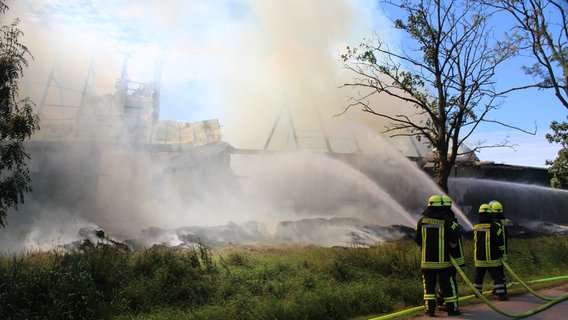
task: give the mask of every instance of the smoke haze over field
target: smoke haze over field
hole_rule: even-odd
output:
[[[161,118],[188,121],[219,118],[223,127],[223,139],[238,147],[261,148],[281,107],[289,107],[299,130],[321,131],[317,111],[326,125],[355,118],[383,129],[376,118],[370,120],[358,110],[338,119],[333,117],[346,106],[346,97],[354,93],[339,88],[346,76],[338,58],[346,45],[358,44],[363,38],[386,29],[387,21],[373,2],[353,0],[278,1],[268,0],[181,1],[85,1],[71,5],[66,1],[58,0],[38,1],[29,0],[11,4],[10,15],[19,17],[25,35],[23,42],[28,45],[35,58],[28,69],[26,84],[36,102],[40,100],[50,71],[55,64],[55,75],[60,85],[81,91],[91,59],[94,63],[96,94],[111,93],[124,60],[128,57],[128,74],[132,81],[153,81],[155,63],[162,60],[162,77]],[[395,109],[398,102],[382,101]],[[393,29],[386,33],[395,41]]]
[[[60,90],[51,90],[45,99],[54,104],[78,106],[92,61],[88,92],[94,103],[83,110],[83,121],[102,109],[112,115],[120,114],[113,107],[125,108],[125,102],[112,100],[126,58],[128,80],[145,83],[153,81],[156,65],[161,65],[160,120],[199,122],[210,119],[219,119],[221,138],[182,152],[150,152],[133,147],[109,149],[107,144],[129,141],[117,119],[108,119],[111,126],[71,120],[77,129],[99,132],[107,138],[76,145],[42,149],[39,157],[32,156],[31,171],[40,175],[20,212],[10,212],[7,229],[0,231],[0,251],[47,249],[87,239],[99,227],[120,241],[137,239],[136,247],[158,244],[179,245],[193,242],[198,234],[217,244],[225,242],[303,241],[326,245],[373,244],[386,234],[379,226],[398,224],[412,227],[431,194],[441,192],[434,182],[404,155],[424,155],[425,146],[402,140],[386,140],[376,133],[384,129],[384,122],[355,108],[337,118],[355,92],[337,88],[354,77],[343,69],[338,57],[347,45],[353,46],[376,33],[395,47],[400,40],[374,1],[360,0],[144,0],[110,1],[23,0],[9,2],[8,20],[18,17],[25,35],[21,40],[35,57],[26,70],[21,94],[41,103],[51,71]],[[283,151],[262,155],[230,154],[230,148],[263,149],[274,127],[268,151]],[[373,104],[401,113],[401,102],[377,97]],[[326,150],[325,135],[328,139],[334,156],[320,152]],[[78,109],[64,108],[68,117]],[[469,222],[458,212],[466,228]],[[299,151],[292,133],[297,133]],[[468,198],[465,191],[456,200]],[[177,126],[170,121],[167,128]]]
[[[375,133],[385,127],[376,117],[354,110],[336,118],[346,105],[348,96],[356,94],[338,87],[351,76],[342,71],[339,55],[346,45],[358,44],[364,37],[386,30],[387,21],[372,1],[346,0],[283,1],[271,0],[84,1],[71,4],[62,0],[24,0],[10,3],[9,17],[19,17],[25,35],[21,40],[34,55],[22,84],[24,93],[40,104],[50,72],[62,90],[47,97],[55,103],[77,104],[92,61],[94,73],[88,93],[99,96],[112,94],[126,57],[130,81],[152,82],[156,65],[162,63],[160,118],[191,122],[217,118],[221,125],[222,140],[237,148],[262,149],[273,126],[277,127],[269,149],[295,149],[290,133],[290,123],[297,130],[300,146],[313,150],[325,149],[324,133],[330,137],[333,151],[350,153],[361,151],[380,155],[381,167],[374,162],[350,164],[313,152],[290,153],[258,159],[244,159],[245,178],[216,170],[222,166],[211,163],[217,154],[223,154],[222,145],[201,149],[187,156],[158,156],[132,152],[105,152],[93,163],[94,149],[104,147],[101,141],[93,141],[93,148],[48,154],[39,166],[51,176],[27,198],[26,211],[12,213],[2,242],[9,251],[70,242],[77,234],[76,229],[102,227],[113,232],[138,231],[147,227],[172,228],[196,224],[212,226],[230,221],[241,223],[251,220],[281,221],[308,218],[355,218],[367,223],[385,225],[392,223],[411,225],[430,192],[440,192],[429,178]],[[396,111],[401,107],[396,100],[375,101]],[[97,213],[81,207],[88,202],[97,202]],[[388,29],[389,40],[397,42],[396,33]],[[368,176],[370,172],[382,180],[380,184]],[[98,184],[90,184],[90,178],[98,179]],[[52,192],[51,196],[41,195],[44,190]],[[244,186],[241,191],[236,180]]]

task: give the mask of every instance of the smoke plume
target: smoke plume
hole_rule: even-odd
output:
[[[112,95],[121,76],[142,83],[154,81],[158,70],[160,86],[160,119],[193,122],[219,118],[223,141],[234,148],[279,150],[285,153],[262,157],[233,155],[229,161],[234,172],[223,171],[223,163],[216,163],[226,151],[224,143],[196,150],[191,155],[156,155],[107,149],[100,158],[93,156],[96,150],[104,149],[113,132],[97,123],[82,125],[106,130],[107,140],[93,141],[62,154],[48,154],[45,159],[32,159],[32,170],[48,172],[52,179],[37,184],[22,212],[12,212],[3,242],[8,250],[37,247],[47,243],[68,243],[68,234],[77,234],[77,229],[103,227],[127,239],[139,230],[151,227],[170,229],[186,226],[209,225],[260,220],[265,222],[312,218],[357,218],[364,224],[396,224],[411,225],[428,195],[440,190],[396,150],[389,143],[372,141],[372,147],[364,146],[353,127],[365,127],[365,135],[376,136],[386,123],[353,109],[340,116],[353,92],[338,89],[353,76],[344,71],[338,58],[345,45],[357,44],[375,32],[387,34],[386,40],[397,42],[396,33],[386,28],[388,22],[373,2],[354,0],[277,1],[273,0],[157,1],[85,1],[71,5],[61,0],[11,2],[8,19],[18,17],[25,36],[21,39],[34,56],[24,78],[22,95],[29,96],[38,104],[78,105],[86,95],[96,100],[94,113],[104,111],[111,115]],[[347,154],[357,152],[383,155],[365,164],[366,168],[322,154],[321,150]],[[76,117],[76,109],[62,107],[56,111],[42,110],[42,117],[62,119]],[[400,102],[381,98],[373,103],[400,113]],[[418,175],[400,184],[400,177],[387,176],[384,172],[399,172],[391,168],[403,168],[399,175]],[[418,194],[412,184],[418,181],[421,188]],[[100,180],[93,188],[90,177]],[[98,203],[95,211],[87,203]],[[20,235],[8,242],[13,232]]]

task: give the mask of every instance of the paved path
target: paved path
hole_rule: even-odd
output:
[[[433,318],[424,316],[413,317],[412,320],[441,319],[458,319],[495,320],[514,319],[501,314],[495,311],[483,303],[477,304],[467,305],[460,307],[461,315],[457,316],[448,316],[443,312],[437,312],[437,317]],[[496,307],[510,313],[517,314],[521,314],[539,307],[547,302],[537,298],[530,294],[513,296],[507,301],[492,301]],[[568,300],[565,300],[543,311],[528,317],[524,319],[539,320],[555,320],[568,319]],[[539,294],[549,297],[556,297],[568,293],[568,283],[558,287],[539,290]]]

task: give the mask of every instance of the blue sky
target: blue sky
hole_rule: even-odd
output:
[[[566,120],[568,111],[557,99],[551,90],[528,89],[509,93],[503,101],[503,105],[499,109],[492,112],[487,119],[498,120],[508,125],[534,133],[534,135],[501,126],[489,125],[480,127],[469,142],[474,145],[478,141],[487,141],[488,145],[501,142],[505,139],[511,144],[512,148],[492,148],[483,150],[477,155],[483,160],[490,160],[500,163],[541,167],[545,167],[545,161],[555,159],[560,148],[559,144],[549,144],[545,138],[546,133],[552,133],[549,127],[551,122],[555,120],[560,122]],[[527,75],[521,70],[521,66],[531,66],[535,61],[531,56],[521,55],[508,61],[500,66],[496,73],[495,80],[497,89],[502,90],[514,87],[521,87],[539,80]],[[508,29],[513,20],[508,16],[499,15],[495,23],[502,23],[495,28]]]
[[[219,117],[226,139],[238,147],[261,147],[283,103],[301,107],[294,110],[300,119],[310,119],[305,105],[316,105],[323,110],[323,116],[329,119],[345,105],[345,93],[336,89],[341,82],[338,55],[345,45],[353,45],[377,32],[390,41],[396,42],[400,40],[371,0],[289,0],[215,0],[123,1],[97,0],[74,2],[59,0],[26,0],[12,4],[11,14],[20,17],[28,44],[35,58],[29,69],[36,79],[45,79],[55,60],[59,60],[59,78],[69,78],[71,82],[82,83],[90,59],[94,59],[99,93],[111,89],[121,67],[124,57],[128,57],[130,79],[141,81],[152,80],[155,62],[162,59],[162,118],[192,122]],[[568,113],[549,92],[531,90],[511,94],[500,109],[489,117],[529,131],[537,130],[535,136],[494,125],[481,127],[469,141],[469,145],[498,143],[506,139],[515,147],[483,149],[477,156],[482,160],[515,165],[543,167],[545,159],[554,159],[560,146],[547,143],[544,137],[552,120],[563,121]],[[521,61],[511,61],[500,74],[498,82],[509,84],[524,81],[525,77],[520,70]],[[43,90],[41,80],[29,84],[31,92]],[[313,122],[307,121],[303,124],[308,131],[317,129]]]

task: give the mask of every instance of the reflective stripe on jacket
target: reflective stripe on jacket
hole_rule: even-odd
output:
[[[449,247],[456,246],[457,244],[457,240],[455,234],[451,228],[451,221],[442,217],[441,218],[423,217],[418,221],[415,240],[421,247],[421,268],[426,269],[442,269],[452,266],[449,253]]]
[[[508,224],[507,219],[503,218],[496,222],[500,223],[502,232],[503,242],[504,240],[504,245],[503,260],[506,261],[507,259],[508,243],[507,226]]]
[[[464,265],[465,263],[464,253],[461,238],[461,232],[459,224],[455,221],[454,221],[451,228],[453,232],[459,232],[459,235],[456,246],[450,247],[450,254],[454,259],[459,266]]]
[[[494,267],[502,265],[502,258],[505,248],[502,232],[501,225],[495,222],[489,223],[479,223],[474,226],[474,263],[475,267]]]

